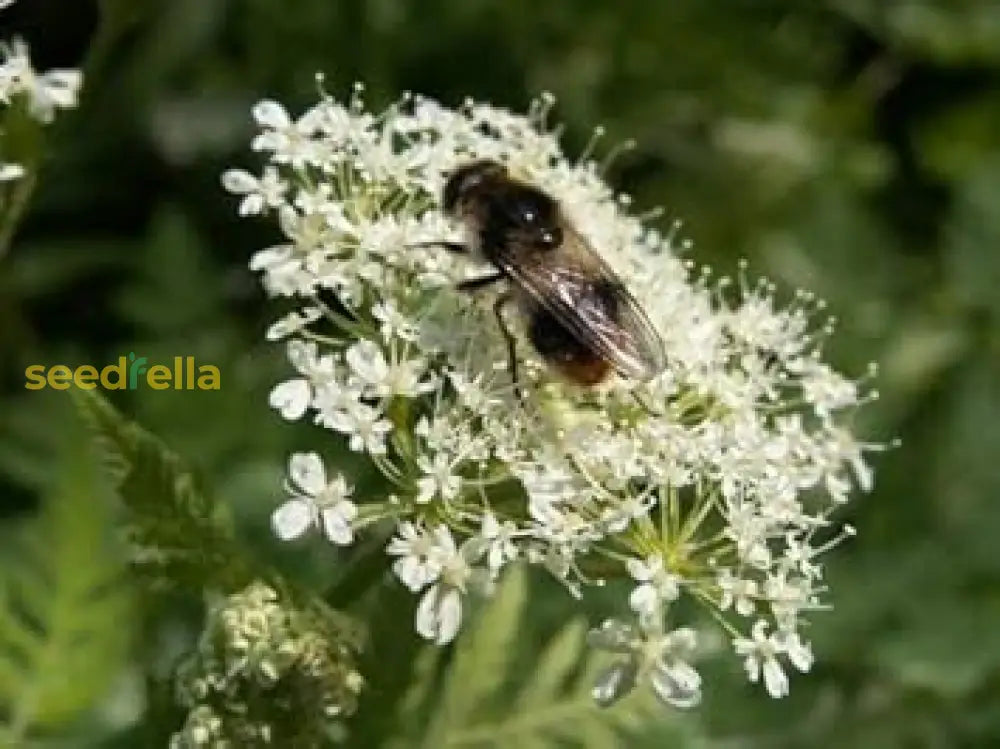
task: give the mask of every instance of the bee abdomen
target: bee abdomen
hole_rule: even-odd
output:
[[[611,368],[610,363],[598,353],[577,338],[548,311],[537,307],[529,313],[528,337],[534,347],[546,362],[568,379],[580,385],[587,386],[595,385],[606,378]]]

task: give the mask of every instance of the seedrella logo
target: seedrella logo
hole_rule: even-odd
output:
[[[25,371],[27,390],[40,390],[48,387],[58,390],[66,390],[73,387],[83,390],[92,390],[98,387],[107,390],[135,390],[142,386],[155,390],[219,390],[221,386],[221,373],[217,366],[196,364],[194,357],[177,356],[173,358],[172,367],[165,364],[148,365],[148,358],[131,352],[126,356],[120,356],[116,364],[109,364],[100,369],[92,365],[82,365],[75,368],[60,364],[49,367],[40,364],[28,366]]]

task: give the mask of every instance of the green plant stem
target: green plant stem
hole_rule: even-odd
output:
[[[0,226],[0,261],[5,256],[9,249],[14,234],[29,204],[37,183],[37,165],[31,165],[26,174],[15,183]]]

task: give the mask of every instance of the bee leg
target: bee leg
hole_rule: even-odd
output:
[[[508,327],[503,314],[503,308],[514,299],[513,294],[508,291],[500,295],[494,303],[493,310],[501,332],[504,337],[508,351],[508,366],[511,377],[515,395],[523,405],[525,399],[524,392],[520,384],[518,373],[516,343],[516,339]]]
[[[515,394],[521,402],[524,402],[524,394],[519,382],[517,362],[516,339],[508,327],[503,314],[503,308],[514,299],[513,292],[506,291],[498,296],[493,306],[493,311],[508,349],[508,366],[511,376]],[[468,292],[473,292],[504,280],[506,276],[501,272],[497,272],[482,277],[470,279],[459,283],[456,288],[461,291]]]
[[[437,247],[454,254],[470,254],[470,248],[462,243],[447,241],[430,241],[409,245],[410,248],[424,248]]]
[[[655,410],[636,393],[631,390],[631,395],[641,408],[646,411],[647,414],[654,417],[663,415],[662,411],[658,412]]]
[[[498,272],[477,278],[468,279],[457,284],[456,288],[461,291],[466,292],[472,292],[491,285],[500,281],[505,278],[503,273]]]

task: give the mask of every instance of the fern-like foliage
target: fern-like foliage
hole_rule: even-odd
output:
[[[515,747],[519,749],[541,749],[556,746],[572,746],[601,748],[627,746],[640,728],[647,727],[658,706],[639,695],[625,700],[609,710],[596,706],[589,692],[599,665],[591,661],[584,645],[586,627],[582,619],[572,620],[535,654],[531,671],[512,668],[512,656],[525,650],[521,625],[527,603],[527,584],[523,571],[511,571],[489,606],[458,642],[452,657],[445,667],[443,650],[428,647],[416,663],[413,684],[403,699],[399,714],[399,731],[387,744],[393,749],[415,749]]]
[[[77,716],[106,694],[121,665],[129,644],[129,631],[121,625],[126,620],[131,600],[121,576],[121,561],[109,533],[108,501],[101,495],[103,486],[84,443],[71,446],[61,465],[56,465],[56,482],[37,517],[13,534],[13,542],[5,546],[0,567],[0,746],[22,746],[30,734],[40,730],[49,731]]]
[[[98,451],[124,507],[124,522],[129,548],[129,562],[156,585],[182,585],[199,590],[208,586],[232,591],[251,579],[234,540],[229,516],[200,490],[193,475],[159,439],[136,424],[125,419],[103,398],[92,391],[72,391],[85,421],[93,432]]]
[[[95,438],[96,447],[121,501],[130,561],[150,581],[167,586],[181,585],[215,602],[207,613],[205,629],[196,651],[186,660],[176,677],[177,697],[187,715],[171,746],[223,746],[246,747],[265,745],[314,747],[330,726],[330,717],[351,714],[364,680],[353,665],[362,643],[361,629],[353,620],[327,606],[315,593],[300,588],[245,554],[234,535],[229,517],[199,489],[190,470],[159,439],[127,420],[96,393],[81,390],[73,395]]]

